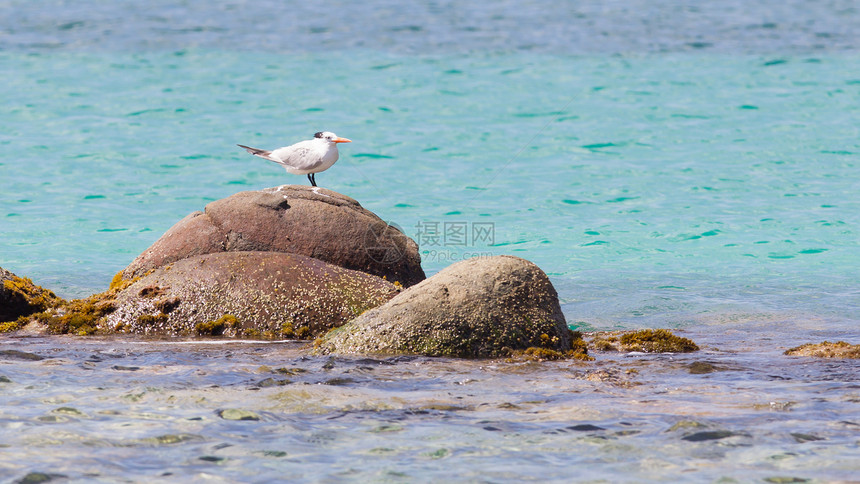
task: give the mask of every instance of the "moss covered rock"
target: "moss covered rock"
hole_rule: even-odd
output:
[[[507,356],[513,351],[536,347],[565,352],[571,349],[570,333],[560,308],[557,293],[545,273],[531,262],[511,255],[486,258],[474,258],[454,264],[428,279],[404,291],[385,304],[364,314],[340,328],[333,331],[317,342],[317,352],[324,353],[381,354],[413,354],[477,358]]]
[[[388,224],[353,199],[325,188],[290,185],[256,191],[246,191],[209,203],[203,212],[194,212],[177,223],[124,270],[123,277],[127,279],[141,276],[149,271],[189,257],[212,253],[242,251],[270,251],[304,255],[341,267],[371,274],[408,287],[425,279],[417,244],[395,227]]]
[[[269,338],[311,338],[340,325],[369,309],[385,303],[400,291],[394,284],[375,276],[335,266],[307,256],[274,252],[222,252],[191,257],[157,269],[137,280],[118,292],[112,311],[101,319],[99,326],[103,332],[117,331],[139,334],[174,336],[235,336]]]
[[[589,346],[594,349],[604,351],[613,351],[657,353],[681,353],[698,351],[699,347],[690,339],[674,335],[671,331],[664,329],[644,329],[635,331],[598,332],[590,334],[591,340]]]
[[[68,300],[58,298],[43,311],[18,319],[18,329],[30,324],[30,330],[37,333],[44,332],[58,334],[64,334],[89,335],[99,333],[112,332],[101,330],[100,324],[105,316],[111,313],[116,308],[115,299],[118,293],[135,281],[123,281],[118,274],[107,291],[95,294],[85,298]]]
[[[851,344],[844,341],[833,342],[823,341],[825,342],[814,344],[806,344],[787,350],[785,354],[791,356],[802,356],[824,358],[845,358],[856,359],[860,358],[860,345],[856,344]]]
[[[36,313],[44,311],[61,303],[62,299],[58,298],[54,293],[34,284],[29,278],[22,278],[0,267],[0,323],[7,323],[0,326],[0,330],[5,331],[13,330],[18,328],[17,319]]]

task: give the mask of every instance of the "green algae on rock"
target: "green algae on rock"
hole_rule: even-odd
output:
[[[587,353],[587,344],[583,339],[582,333],[578,331],[570,331],[571,349],[564,351],[555,350],[547,347],[551,342],[550,338],[545,334],[540,335],[544,346],[537,347],[533,346],[523,350],[517,351],[513,351],[509,361],[544,361],[565,360],[574,359],[582,361],[592,361],[595,359]]]
[[[525,350],[515,353],[511,359],[512,362],[518,359],[537,361],[577,359],[583,361],[592,361],[594,358],[584,353],[571,350],[563,352],[547,348],[537,347],[530,347]]]
[[[659,353],[680,353],[698,351],[699,347],[692,340],[674,335],[671,331],[664,329],[642,329],[644,330],[630,331],[600,332],[591,334],[590,344],[592,348],[603,351],[613,351]]]
[[[99,293],[86,298],[67,301],[63,300],[55,306],[43,312],[32,315],[26,322],[34,322],[47,329],[48,333],[65,334],[89,335],[99,332],[99,325],[103,318],[115,309],[114,300],[116,290],[110,290],[103,293]]]
[[[121,271],[113,279],[107,291],[95,294],[85,298],[69,300],[58,298],[45,310],[20,319],[15,330],[32,323],[42,330],[53,334],[74,334],[82,336],[86,335],[111,333],[118,328],[105,328],[101,327],[104,317],[115,310],[115,299],[118,293],[139,279],[135,278],[130,280],[123,279]]]
[[[856,359],[860,358],[860,345],[855,344],[853,345],[844,341],[833,342],[823,341],[825,342],[815,344],[811,343],[802,345],[785,351],[784,355],[795,356],[802,356],[822,358],[835,358]]]
[[[39,327],[41,331],[59,334],[76,334],[83,335],[95,333],[100,320],[114,309],[113,299],[116,294],[115,288],[83,299],[65,300],[58,297],[52,292],[35,285],[27,278],[13,277],[4,281],[3,286],[13,290],[26,299],[31,308],[37,310],[21,316],[16,321],[0,324],[0,332],[14,331],[32,323]]]
[[[34,313],[41,312],[61,304],[63,300],[50,291],[34,284],[30,278],[20,277],[0,267],[0,332],[15,331],[24,323],[26,317]]]
[[[345,325],[332,331],[316,342],[317,353],[374,354],[412,354],[474,358],[509,356],[515,351],[535,347],[562,352],[571,350],[571,337],[559,305],[557,293],[545,273],[533,263],[513,256],[473,258],[452,265],[426,280],[404,291],[385,304],[367,312]]]
[[[234,330],[239,326],[238,319],[232,315],[226,314],[213,321],[202,322],[195,325],[195,332],[200,335],[218,336],[223,335],[225,331]]]

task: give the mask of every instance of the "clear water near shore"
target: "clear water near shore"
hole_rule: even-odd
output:
[[[0,354],[0,371],[10,382],[0,383],[0,424],[4,429],[1,473],[10,477],[42,472],[66,477],[72,482],[166,482],[174,480],[230,482],[593,482],[689,481],[694,482],[851,482],[860,470],[856,459],[859,419],[855,362],[788,359],[770,346],[782,330],[743,327],[717,333],[710,329],[684,333],[702,344],[700,353],[681,355],[598,355],[595,362],[512,363],[499,360],[472,361],[407,357],[385,358],[303,357],[305,351],[293,343],[216,343],[51,338],[17,341],[0,339],[1,346],[35,353],[46,359],[28,362],[19,355]]]
[[[420,242],[429,275],[464,257],[511,253],[536,262],[554,280],[570,327],[588,330],[664,327],[676,329],[706,348],[693,355],[599,355],[595,363],[521,364],[424,359],[305,358],[298,345],[0,337],[0,349],[37,354],[41,361],[6,352],[0,359],[0,480],[16,481],[31,473],[61,474],[71,481],[331,481],[422,482],[603,481],[844,481],[856,479],[859,412],[856,362],[784,358],[782,350],[815,340],[860,342],[860,196],[860,94],[860,13],[851,2],[631,1],[577,2],[417,3],[408,12],[387,0],[337,6],[338,17],[318,16],[319,4],[164,2],[73,2],[0,1],[0,113],[0,266],[72,298],[106,289],[111,277],[184,215],[236,192],[307,181],[247,155],[235,143],[271,148],[295,142],[325,128],[352,139],[335,167],[317,176],[318,184],[352,197]],[[253,411],[258,420],[228,420],[220,410]]]

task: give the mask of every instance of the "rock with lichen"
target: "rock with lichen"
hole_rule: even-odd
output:
[[[341,267],[371,274],[408,287],[425,279],[417,244],[399,230],[364,208],[354,199],[324,188],[290,185],[256,191],[246,191],[209,203],[202,212],[194,212],[177,223],[150,247],[136,258],[122,273],[125,280],[141,276],[147,272],[190,257],[211,253],[244,251],[269,251],[304,255]]]
[[[570,332],[560,308],[557,293],[546,274],[533,263],[513,256],[499,256],[484,258],[472,258],[452,265],[426,280],[404,291],[383,305],[367,312],[345,325],[330,332],[317,343],[316,351],[321,353],[372,354],[412,354],[476,358],[506,356],[517,350],[538,347],[564,352],[571,350]]]
[[[0,328],[7,331],[17,329],[18,324],[16,321],[31,314],[43,311],[58,304],[61,300],[53,292],[36,285],[28,278],[19,277],[0,267],[0,323],[7,323]]]
[[[193,256],[159,268],[139,278],[117,293],[112,311],[99,321],[99,332],[125,332],[137,334],[172,336],[217,336],[273,338],[311,338],[354,318],[369,309],[384,303],[399,292],[397,285],[375,276],[335,266],[307,256],[277,252],[223,252]]]
[[[860,358],[860,344],[851,344],[844,341],[833,342],[824,341],[824,342],[815,344],[811,343],[802,345],[785,351],[785,355],[792,356],[802,356],[822,358],[837,358],[856,359]]]

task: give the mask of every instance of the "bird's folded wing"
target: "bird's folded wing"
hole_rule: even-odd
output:
[[[278,159],[280,164],[301,170],[313,169],[321,163],[321,157],[312,148],[299,144],[279,149],[273,151],[270,156]]]

